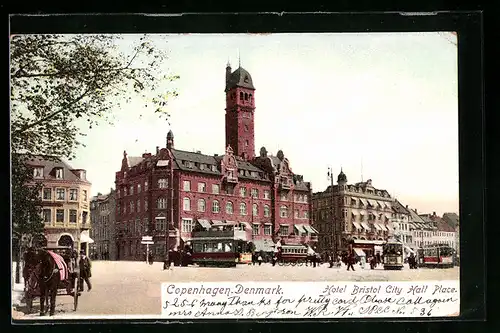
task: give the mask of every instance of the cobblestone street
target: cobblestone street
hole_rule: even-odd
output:
[[[235,268],[216,268],[174,267],[170,270],[162,271],[162,264],[157,262],[152,265],[148,265],[143,262],[115,262],[97,261],[93,263],[92,279],[92,288],[90,292],[84,291],[80,297],[77,311],[73,312],[73,298],[69,296],[59,296],[56,301],[56,315],[53,319],[73,318],[83,316],[110,315],[131,316],[144,315],[159,315],[161,305],[160,290],[162,282],[196,282],[231,281],[381,281],[396,281],[459,280],[459,268],[443,269],[425,269],[411,270],[406,266],[402,271],[386,271],[381,267],[374,270],[367,269],[363,270],[358,266],[354,272],[346,271],[346,267],[336,268],[329,268],[325,265],[316,268],[304,266],[297,267],[287,266],[277,266],[273,267],[269,264],[264,264],[260,266],[241,265]],[[21,316],[22,319],[38,319],[39,302],[35,300],[33,314]],[[47,315],[44,319],[50,319]]]

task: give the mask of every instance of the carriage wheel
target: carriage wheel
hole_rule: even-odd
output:
[[[301,260],[299,260],[296,262],[297,266],[302,266],[303,265],[303,261]]]
[[[78,286],[79,280],[78,275],[75,279],[74,286],[74,311],[78,310],[77,309],[78,303],[78,297],[79,293]]]
[[[297,263],[294,261],[290,263],[292,267],[293,266],[296,266]]]
[[[279,266],[283,266],[286,264],[282,261],[279,261],[278,264]]]

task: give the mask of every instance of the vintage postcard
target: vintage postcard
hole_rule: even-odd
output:
[[[457,35],[453,32],[412,33],[151,34],[22,34],[10,36],[12,179],[12,319],[29,320],[132,318],[186,319],[409,318],[458,316],[460,312],[460,255],[458,175],[458,112]]]

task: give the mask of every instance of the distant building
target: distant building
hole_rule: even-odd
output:
[[[410,213],[411,230],[413,243],[412,248],[421,248],[433,244],[433,235],[436,228],[435,228],[431,222],[421,217],[418,213],[416,209],[407,209]]]
[[[436,214],[436,211],[431,214],[421,214],[419,215],[427,224],[432,226],[431,238],[426,245],[430,245],[445,244],[452,247],[456,250],[458,243],[456,243],[456,236],[455,229],[450,226],[447,222]]]
[[[393,217],[390,221],[393,223],[394,233],[395,237],[401,241],[407,248],[405,252],[409,256],[408,248],[411,248],[413,244],[413,237],[411,219],[411,214],[408,208],[404,206],[397,200],[395,200],[392,206],[393,212]]]
[[[454,229],[455,233],[455,249],[457,253],[458,257],[460,254],[460,230],[459,219],[459,215],[455,213],[444,213],[443,216],[443,220],[448,223],[448,225],[452,227]]]
[[[341,171],[337,178],[337,185],[327,187],[325,191],[314,193],[312,198],[313,216],[315,228],[319,230],[318,251],[331,251],[334,245],[334,227],[337,231],[339,250],[346,250],[350,240],[376,244],[382,243],[376,241],[385,241],[395,231],[391,221],[395,216],[392,207],[394,201],[386,190],[375,188],[370,179],[365,182],[361,182],[354,184],[348,184],[346,175]]]
[[[303,244],[314,247],[317,238],[316,231],[311,225],[311,184],[292,171],[290,162],[281,150],[274,156],[269,154],[263,146],[260,150],[259,156],[255,156],[254,129],[255,103],[255,89],[250,74],[241,67],[232,73],[229,64],[226,69],[225,99],[226,103],[226,147],[223,155],[207,155],[200,152],[191,152],[174,148],[174,134],[169,130],[165,147],[157,147],[155,154],[145,153],[141,156],[133,157],[124,152],[120,170],[116,174],[116,224],[119,259],[140,260],[145,249],[141,242],[141,235],[151,235],[155,244],[150,247],[158,258],[163,258],[167,244],[171,249],[184,247],[191,239],[193,229],[232,226],[244,231],[244,239],[254,242],[257,251],[272,251],[275,243],[287,244]]]
[[[115,190],[111,189],[110,193],[103,195],[100,193],[92,198],[91,203],[91,221],[92,225],[91,234],[91,238],[95,241],[91,246],[92,250],[91,252],[91,256],[96,259],[103,260],[117,260],[116,249],[115,215]]]
[[[34,181],[41,182],[43,186],[41,194],[43,207],[42,212],[45,225],[45,235],[48,246],[77,246],[77,242],[81,241],[82,249],[87,250],[89,239],[81,236],[81,231],[90,229],[90,216],[89,195],[91,184],[86,178],[86,171],[82,169],[74,169],[70,165],[63,161],[54,161],[54,158],[42,157],[40,156],[26,162],[34,169]]]

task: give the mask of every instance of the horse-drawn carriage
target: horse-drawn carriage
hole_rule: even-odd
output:
[[[72,247],[47,247],[36,249],[30,249],[26,251],[24,256],[25,265],[23,273],[25,281],[25,296],[28,312],[31,312],[34,298],[40,297],[40,315],[46,314],[45,304],[49,305],[48,301],[50,300],[50,315],[54,315],[56,296],[61,295],[73,296],[73,301],[74,311],[76,311],[78,303],[80,274],[79,266],[78,253]]]

